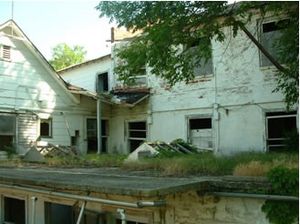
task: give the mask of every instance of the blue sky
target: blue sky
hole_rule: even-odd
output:
[[[94,8],[100,1],[90,0],[26,0],[14,0],[14,10],[13,17],[16,22],[30,39],[47,59],[51,58],[52,51],[51,50],[56,44],[64,42],[72,46],[76,44],[84,46],[87,51],[87,59],[95,58],[110,53],[110,47],[109,42],[105,41],[110,39],[110,29],[113,25],[109,23],[107,18],[99,18],[99,12]],[[0,0],[0,24],[4,23],[12,17],[11,9],[12,1],[10,0]]]

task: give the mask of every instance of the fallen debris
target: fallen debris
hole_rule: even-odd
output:
[[[181,139],[176,139],[170,143],[160,142],[161,141],[153,142],[146,142],[141,145],[129,155],[126,161],[131,161],[138,160],[144,158],[148,158],[160,156],[172,156],[176,154],[190,154],[204,152],[211,152],[211,150],[201,149],[198,148],[188,143]]]

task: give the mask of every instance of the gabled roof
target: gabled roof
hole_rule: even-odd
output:
[[[14,20],[8,20],[8,21],[0,25],[0,30],[5,29],[3,28],[10,27],[12,30],[12,34],[14,35],[7,35],[11,38],[15,38],[23,41],[26,46],[37,59],[46,70],[51,76],[66,93],[70,100],[78,104],[79,100],[69,91],[68,86],[68,85],[61,77],[53,68],[49,63],[47,60],[38,49],[30,40],[22,30],[16,23]]]
[[[107,54],[109,55],[106,55],[93,59],[77,64],[69,66],[69,67],[62,69],[56,72],[59,73],[57,74],[63,75],[63,73],[64,73],[71,70],[76,69],[80,67],[88,65],[94,63],[102,61],[106,59],[111,59],[111,54]]]

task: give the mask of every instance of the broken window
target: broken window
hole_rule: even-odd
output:
[[[285,145],[285,141],[288,135],[294,131],[297,131],[296,122],[296,112],[268,112],[270,113],[266,113],[266,121],[267,129],[266,127],[267,135],[267,147],[268,151],[276,151],[284,149]]]
[[[41,119],[40,122],[40,136],[46,138],[51,138],[52,136],[52,119],[50,118],[48,119]]]
[[[7,114],[0,114],[0,149],[4,149],[6,147],[12,147],[15,139],[16,127],[16,117],[15,115]]]
[[[10,60],[11,58],[11,47],[6,45],[2,45],[1,50],[1,57],[6,60]]]
[[[189,130],[189,142],[197,147],[201,149],[212,149],[213,147],[212,125],[212,119],[210,118],[191,118],[188,120]]]
[[[26,223],[25,219],[26,215],[25,211],[25,201],[23,200],[18,199],[9,197],[4,197],[4,223],[13,224],[24,224]]]
[[[131,87],[132,86],[147,86],[147,81],[146,68],[144,67],[140,69],[138,73],[131,77],[132,81]]]
[[[261,27],[260,36],[260,42],[265,49],[273,56],[275,60],[279,60],[279,55],[275,46],[274,45],[277,40],[282,36],[282,30],[289,21],[289,20],[285,19],[287,20],[274,21],[262,23]],[[272,66],[273,64],[267,58],[264,54],[260,52],[260,64],[262,67],[265,66]]]
[[[96,91],[97,93],[106,92],[109,90],[108,77],[108,73],[106,72],[107,73],[98,74],[97,76],[96,87]]]
[[[206,55],[199,58],[199,56],[195,56],[198,54],[199,55],[202,50],[201,49],[203,45],[207,45],[211,46],[211,43],[209,39],[205,38],[201,38],[196,40],[188,47],[187,54],[193,55],[192,56],[191,66],[195,67],[193,69],[194,75],[195,77],[199,77],[207,75],[213,74],[212,51],[212,50]]]
[[[146,122],[144,121],[141,121],[137,122],[129,122],[128,125],[128,132],[129,132],[128,136],[129,148],[129,152],[131,152],[133,151],[143,143],[146,139],[147,135],[147,131]]]

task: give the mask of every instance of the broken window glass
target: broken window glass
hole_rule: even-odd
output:
[[[267,127],[267,147],[268,151],[274,151],[283,150],[285,146],[285,141],[287,137],[287,135],[293,131],[297,131],[296,122],[296,112],[269,112],[271,113],[266,113]]]
[[[129,143],[129,151],[131,152],[135,150],[137,148],[146,140],[147,134],[147,129],[145,120],[140,122],[129,122],[128,125],[128,129],[129,135],[128,139]]]
[[[212,149],[213,147],[212,125],[212,119],[210,118],[190,118],[189,121],[189,139],[190,143],[201,149]]]
[[[282,31],[284,27],[284,26],[290,21],[286,19],[286,20],[275,21],[267,22],[263,23],[261,27],[260,38],[260,42],[265,49],[274,57],[274,59],[279,61],[279,55],[275,46],[275,42],[282,36]],[[271,66],[273,65],[265,55],[260,52],[260,59],[261,66]]]

